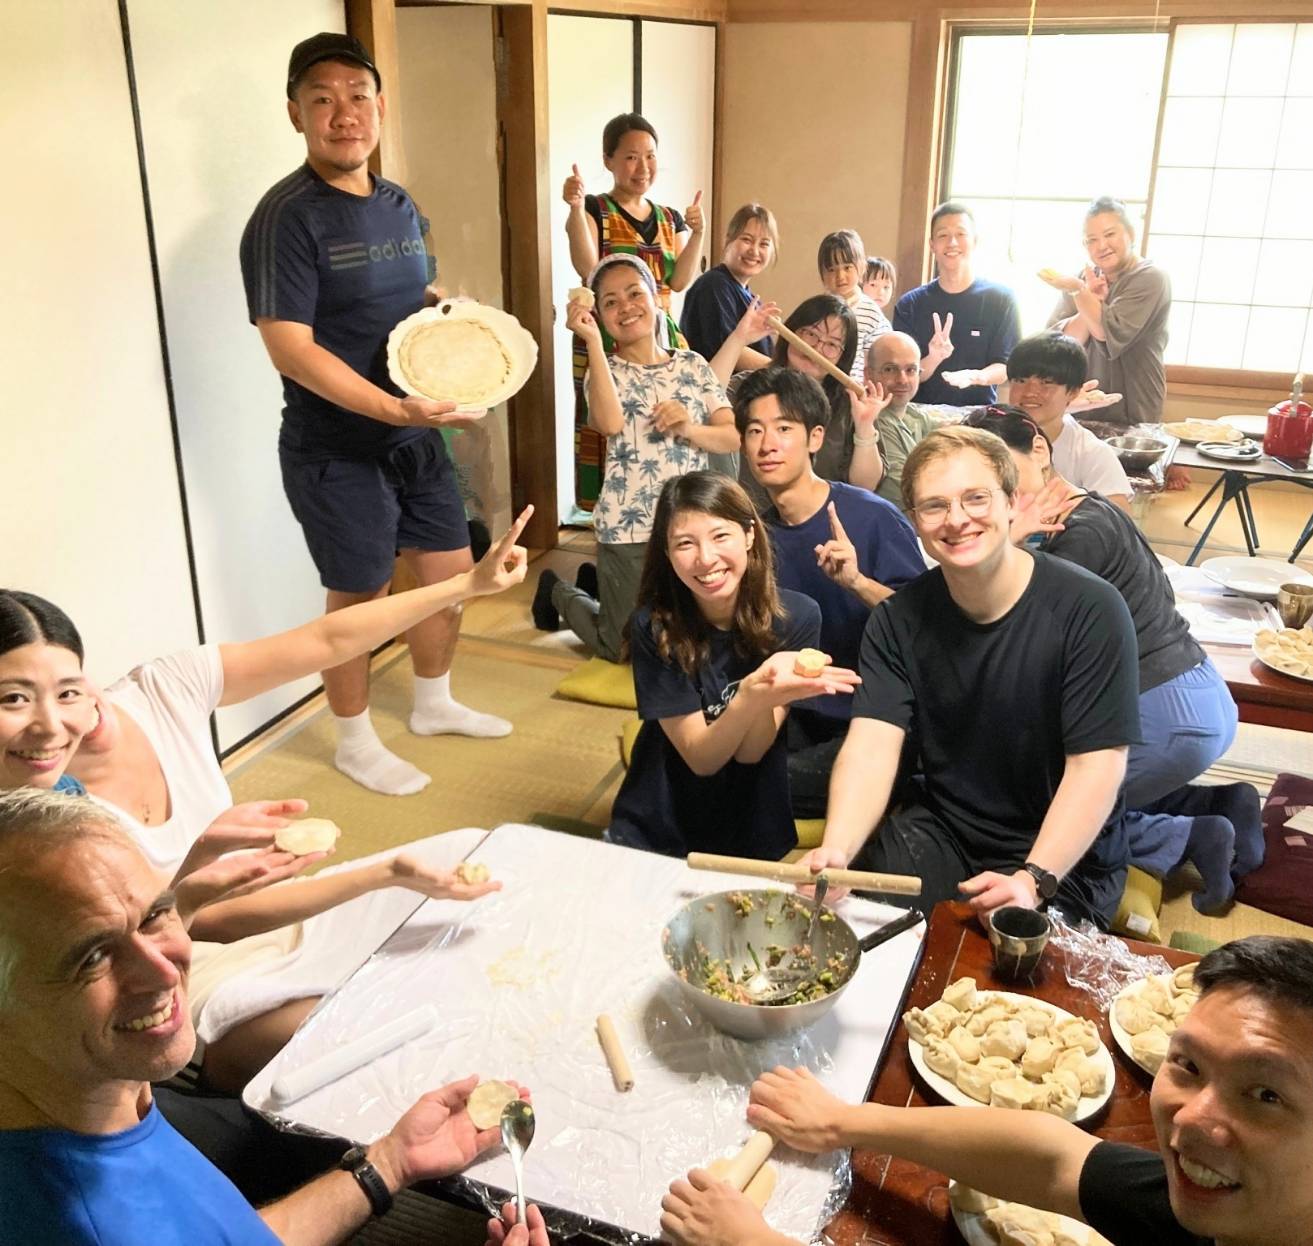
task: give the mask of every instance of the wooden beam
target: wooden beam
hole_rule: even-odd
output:
[[[372,56],[381,76],[386,106],[386,112],[378,147],[368,162],[371,172],[403,185],[408,181],[401,121],[400,69],[398,51],[394,0],[346,0],[347,32],[362,43]]]
[[[927,244],[928,220],[938,198],[939,164],[946,101],[945,84],[947,52],[947,27],[937,9],[926,7],[913,23],[899,221],[897,261],[903,290],[911,289],[930,278]]]
[[[508,416],[513,512],[532,502],[536,510],[524,537],[524,544],[541,549],[555,548],[558,538],[557,482],[551,264],[547,70],[547,0],[536,0],[530,5],[501,5],[494,12],[499,34],[496,45],[499,147],[501,156],[503,196],[503,250],[505,306],[539,344],[538,364],[528,383],[509,404]]]
[[[1025,0],[1013,3],[961,3],[944,7],[932,0],[727,0],[727,22],[809,21],[814,22],[875,22],[917,19],[934,10],[944,19],[954,22],[1016,20],[1028,20],[1031,5]],[[1242,7],[1238,0],[1163,0],[1157,5],[1151,0],[1040,0],[1037,25],[1046,20],[1153,21],[1156,15],[1160,25],[1170,19],[1248,22],[1266,20],[1313,20],[1313,5],[1307,0],[1261,0],[1250,8]]]

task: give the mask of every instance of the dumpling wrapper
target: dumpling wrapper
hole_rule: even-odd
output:
[[[410,385],[434,400],[449,400],[472,406],[484,402],[504,386],[515,367],[505,345],[489,325],[471,318],[431,321],[418,325],[406,335],[398,351],[399,366]]]
[[[470,1095],[467,1104],[467,1109],[472,1121],[480,1131],[498,1127],[504,1106],[520,1098],[518,1089],[505,1082],[496,1080],[489,1080],[479,1084]]]
[[[567,301],[590,309],[595,306],[595,297],[593,291],[587,287],[575,287],[568,290]]]
[[[277,849],[300,856],[329,851],[334,847],[341,833],[340,828],[332,820],[321,818],[305,818],[293,822],[288,826],[275,831],[274,844]]]

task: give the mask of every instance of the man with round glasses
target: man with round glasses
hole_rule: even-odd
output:
[[[981,915],[1005,905],[1036,907],[1051,902],[1069,917],[1109,924],[1124,886],[1128,852],[1120,793],[1129,745],[1139,742],[1137,655],[1134,627],[1123,599],[1113,587],[1076,565],[1011,545],[1008,528],[1015,509],[1017,469],[1002,439],[981,429],[955,426],[935,430],[913,448],[903,468],[902,498],[925,549],[940,565],[874,608],[865,629],[859,662],[863,683],[854,697],[852,726],[833,769],[824,842],[804,858],[814,870],[845,866],[918,875],[924,883],[918,906],[965,897]],[[917,776],[896,793],[894,787],[906,743]]]

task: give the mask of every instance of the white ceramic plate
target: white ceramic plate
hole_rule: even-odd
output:
[[[1131,1036],[1121,1025],[1117,1019],[1115,1009],[1118,1001],[1138,994],[1145,979],[1140,979],[1127,985],[1112,1000],[1108,1008],[1107,1017],[1112,1037],[1127,1059],[1152,1077],[1155,1073],[1134,1055],[1131,1043]],[[1159,974],[1154,976],[1170,981],[1172,974]]]
[[[1221,417],[1218,422],[1228,425],[1236,429],[1245,436],[1261,440],[1266,435],[1267,425],[1267,415],[1240,415]]]
[[[922,1045],[909,1036],[908,1048],[912,1063],[926,1085],[944,1100],[957,1106],[982,1107],[986,1105],[966,1094],[953,1083],[931,1070],[925,1062]],[[1111,1097],[1115,1079],[1115,1066],[1108,1048],[1101,1041],[1099,1049],[1092,1058],[1105,1066],[1105,1090],[1100,1096],[1082,1096],[1078,1103],[1075,1120],[1079,1122],[1096,1114]],[[1002,999],[1014,1000],[1029,1006],[1041,1007],[1052,1013],[1058,1022],[1076,1018],[1069,1012],[1038,998],[1017,993],[999,991],[994,993]]]
[[[1255,462],[1262,458],[1262,449],[1260,444],[1248,439],[1235,443],[1213,442],[1202,442],[1196,445],[1195,449],[1201,456],[1222,461],[1235,462]]]
[[[989,1222],[983,1214],[961,1211],[952,1196],[959,1183],[951,1180],[949,1184],[950,1208],[954,1222],[968,1246],[997,1246],[996,1238],[991,1234]],[[1083,1241],[1090,1244],[1106,1242],[1091,1227],[1065,1216],[1059,1216],[1058,1220],[1064,1231],[1078,1241]]]
[[[1261,600],[1275,601],[1281,584],[1292,582],[1313,585],[1313,576],[1289,563],[1273,559],[1238,556],[1225,556],[1206,559],[1199,568],[1211,579],[1236,593]]]
[[[398,356],[402,343],[411,332],[425,325],[446,320],[476,320],[492,332],[511,358],[511,369],[501,385],[475,406],[462,406],[460,411],[481,412],[506,401],[523,387],[536,366],[538,351],[537,343],[512,315],[469,299],[445,299],[433,307],[423,309],[402,320],[389,335],[387,346],[388,371],[391,378],[406,394],[442,401],[442,395],[422,391],[414,387],[401,369]]]

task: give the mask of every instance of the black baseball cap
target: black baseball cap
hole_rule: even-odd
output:
[[[375,78],[377,89],[381,91],[381,75],[369,54],[361,43],[350,35],[328,32],[321,32],[296,44],[289,59],[287,87],[288,99],[294,98],[295,89],[303,75],[314,65],[325,60],[342,60],[359,64],[370,70]]]

